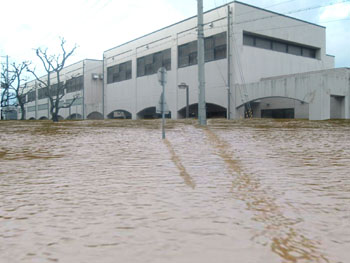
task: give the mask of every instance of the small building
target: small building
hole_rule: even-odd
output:
[[[246,92],[236,92],[240,85],[257,82],[261,79],[313,71],[325,70],[334,68],[334,57],[326,54],[326,28],[321,26],[236,1],[230,3],[204,13],[206,103],[208,117],[226,117],[229,110],[231,118],[238,118],[243,117],[243,106],[239,108],[239,101],[249,102],[251,100]],[[165,96],[170,112],[169,117],[176,119],[185,117],[186,97],[185,91],[178,88],[179,83],[186,83],[189,87],[189,102],[190,116],[196,116],[198,99],[197,56],[197,17],[195,16],[105,51],[103,57],[104,79],[103,114],[105,118],[113,118],[122,112],[129,118],[136,119],[157,117],[156,108],[161,92],[161,88],[158,82],[157,72],[160,67],[165,67],[167,71],[167,80]],[[282,116],[291,116],[286,109],[306,106],[299,103],[285,105],[285,99],[273,97],[267,102],[274,108],[278,107],[287,111]],[[273,116],[271,112],[265,111],[263,116]]]
[[[75,98],[73,103],[70,107],[60,109],[59,114],[59,119],[103,119],[102,101],[103,87],[102,61],[98,60],[85,59],[85,60],[75,63],[64,68],[61,72],[60,79],[65,86],[63,99],[60,102],[62,106],[70,105]],[[51,119],[50,110],[50,102],[45,90],[36,79],[27,83],[26,108],[26,119],[34,119],[36,120]],[[53,89],[57,84],[56,76],[52,74],[51,82]],[[44,81],[46,81],[47,75],[40,78]]]

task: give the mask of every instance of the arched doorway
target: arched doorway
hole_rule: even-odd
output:
[[[266,118],[287,119],[309,119],[309,104],[306,102],[291,98],[283,97],[264,97],[266,98],[261,98],[250,102],[251,107],[253,115],[253,118]],[[236,109],[243,113],[244,105]]]
[[[67,120],[75,120],[82,119],[82,115],[81,114],[73,113],[75,114],[71,114],[71,115],[67,117]]]
[[[206,108],[207,118],[226,118],[227,114],[227,109],[219,105],[211,103],[206,103]],[[192,118],[198,118],[198,104],[197,103],[189,105],[189,117]],[[186,106],[178,111],[178,118],[183,119],[181,118],[185,118],[186,114]]]
[[[100,120],[104,119],[102,114],[99,112],[93,111],[95,112],[90,112],[92,113],[88,114],[87,119],[94,120]]]
[[[147,108],[146,108],[137,113],[137,118],[140,119],[155,119],[163,117],[161,115],[161,114],[156,112],[156,107],[149,107]],[[170,113],[165,114],[165,118],[171,118],[171,112],[168,112]]]
[[[107,117],[109,119],[130,119],[132,118],[132,114],[129,112],[125,110],[122,110],[118,109],[120,110],[115,110],[108,114]]]

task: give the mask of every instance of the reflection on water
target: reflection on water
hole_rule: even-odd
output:
[[[194,120],[167,122],[167,140],[161,141],[160,121],[87,121],[52,123],[47,121],[27,122],[0,122],[0,262],[255,262],[350,262],[350,122],[342,121],[315,122],[294,120],[280,121],[263,119],[239,121],[211,120],[206,128],[199,127]]]

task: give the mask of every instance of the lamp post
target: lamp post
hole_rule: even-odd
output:
[[[186,83],[182,82],[179,86],[178,84],[178,88],[181,89],[186,89],[186,118],[189,118],[189,87]]]

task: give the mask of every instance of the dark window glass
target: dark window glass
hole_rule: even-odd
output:
[[[65,89],[66,87],[66,93],[69,93],[81,90],[83,89],[83,76],[77,76],[79,77],[74,77],[66,81],[66,84]]]
[[[138,77],[146,75],[145,74],[145,59],[143,56],[142,58],[138,58],[137,61],[137,75]]]
[[[137,76],[139,77],[147,75],[151,75],[157,73],[157,72],[160,67],[164,67],[168,70],[171,70],[171,49],[167,49],[162,51],[151,54],[137,59]]]
[[[316,50],[314,49],[307,48],[303,48],[302,51],[302,56],[312,58],[316,58]]]
[[[277,42],[273,41],[272,44],[272,49],[275,51],[287,53],[287,44],[279,42]]]
[[[227,49],[226,45],[221,46],[215,47],[214,52],[214,59],[217,60],[221,59],[226,58],[226,55]]]
[[[256,39],[255,43],[256,47],[267,49],[271,49],[271,41],[267,39],[260,38],[256,38]]]
[[[243,38],[243,44],[246,45],[251,46],[255,46],[255,41],[254,37],[250,35],[245,35],[244,33]]]
[[[249,33],[243,33],[243,43],[244,45],[253,46],[266,49],[271,49],[275,51],[287,53],[295,55],[313,58],[316,58],[317,48],[311,48],[303,47],[303,45],[294,44],[290,44],[289,42],[281,40],[275,40],[267,37],[250,35],[252,34]]]
[[[38,97],[39,101],[41,99],[47,98],[48,96],[47,92],[47,88],[40,88],[38,91]]]
[[[213,61],[214,59],[214,52],[215,42],[214,37],[209,37],[205,39],[205,61]]]
[[[196,65],[197,63],[197,52],[194,52],[190,53],[188,57],[189,61],[188,65]]]
[[[171,70],[171,49],[167,49],[167,50],[162,51],[162,66],[166,68],[166,70]]]
[[[288,53],[291,54],[297,55],[301,56],[302,55],[301,51],[302,53],[302,48],[298,46],[292,45],[288,45]]]
[[[36,92],[35,91],[32,91],[28,92],[28,97],[27,95],[28,99],[28,102],[35,101],[36,97]]]
[[[118,82],[126,80],[131,79],[132,75],[131,68],[131,61],[128,61],[123,63],[112,66],[107,68],[107,82],[108,84],[116,82]]]
[[[227,46],[226,45],[227,40],[226,37],[226,32],[218,34],[205,38],[204,42],[205,60],[207,62],[216,60],[226,58],[226,50]],[[182,45],[178,47],[178,68],[194,65],[198,64],[197,58],[198,54],[197,53],[197,41],[193,41]]]

